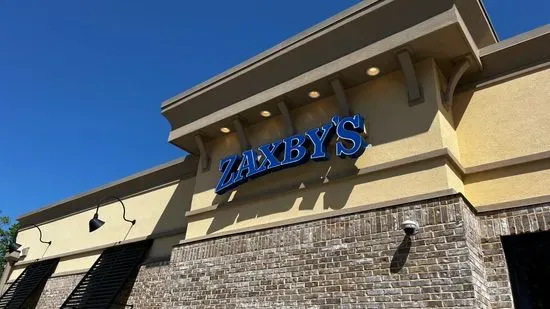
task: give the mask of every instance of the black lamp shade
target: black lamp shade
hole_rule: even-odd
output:
[[[17,250],[21,247],[21,245],[15,242],[13,242],[9,244],[9,248],[8,249],[9,253],[13,252]]]
[[[99,219],[97,213],[95,213],[93,218],[89,221],[89,232],[92,232],[100,228],[105,222]]]

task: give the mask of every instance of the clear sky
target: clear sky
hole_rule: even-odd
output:
[[[0,209],[3,215],[16,216],[178,157],[185,153],[167,143],[169,128],[167,121],[159,114],[162,101],[252,56],[358,2],[350,0],[208,1],[150,1],[141,0],[123,1],[103,0],[85,1],[63,0],[45,1],[41,0],[13,1],[0,1]],[[505,1],[501,0],[485,0],[487,8],[501,40],[550,22],[550,0]]]

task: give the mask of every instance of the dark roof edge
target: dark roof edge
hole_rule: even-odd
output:
[[[490,16],[487,11],[484,3],[483,0],[479,0],[479,3],[481,8],[490,28],[493,35],[498,44],[499,41],[500,43],[500,39],[497,32],[496,31],[491,20]]]
[[[20,215],[17,219],[22,225],[22,227],[32,223],[26,221],[32,221],[33,224],[60,217],[71,213],[80,211],[89,207],[92,200],[96,202],[102,197],[115,194],[121,198],[177,180],[187,179],[195,176],[197,165],[197,159],[189,155],[162,164],[95,188],[91,190],[29,212]],[[34,218],[38,219],[40,216],[40,221],[38,222]],[[54,215],[47,215],[51,213]]]

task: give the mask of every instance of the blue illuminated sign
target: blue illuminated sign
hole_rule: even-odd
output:
[[[294,135],[256,148],[247,150],[240,154],[231,155],[220,160],[219,169],[222,175],[214,191],[218,194],[222,194],[236,187],[250,179],[278,170],[302,164],[311,159],[315,161],[328,160],[327,145],[335,134],[337,135],[336,150],[336,156],[343,158],[350,157],[355,159],[363,153],[367,145],[362,135],[365,130],[363,117],[358,114],[341,118],[335,115],[329,123],[325,124],[320,127],[309,130],[303,134]]]

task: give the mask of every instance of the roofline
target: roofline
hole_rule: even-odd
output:
[[[197,151],[178,144],[177,140],[183,137],[189,136],[195,132],[229,118],[234,117],[250,109],[283,96],[293,90],[322,79],[328,76],[333,76],[346,69],[383,53],[392,53],[413,41],[436,32],[447,27],[457,27],[465,42],[468,46],[468,52],[473,56],[475,69],[481,69],[481,63],[478,56],[478,50],[457,8],[453,7],[418,24],[396,33],[369,45],[349,53],[315,68],[305,72],[275,86],[236,102],[231,105],[220,108],[216,111],[187,124],[171,130],[168,137],[169,142],[190,153]]]
[[[172,107],[180,101],[197,93],[207,88],[223,82],[244,70],[276,54],[290,49],[301,42],[306,40],[329,27],[341,22],[362,11],[383,2],[392,2],[395,0],[364,0],[340,12],[291,37],[272,47],[219,74],[180,93],[162,102],[161,107],[162,111]],[[500,41],[492,23],[482,0],[477,0],[495,41]]]
[[[178,101],[214,84],[222,82],[226,79],[255,64],[280,52],[290,48],[300,42],[305,40],[319,32],[365,9],[375,5],[380,2],[391,2],[395,0],[364,0],[343,11],[342,11],[299,33],[264,51],[217,75],[193,87],[170,98],[162,102],[161,106],[161,110],[163,110],[178,102]]]
[[[67,206],[68,203],[94,195],[111,188],[124,185],[136,180],[162,172],[174,167],[185,164],[187,168],[183,168],[180,177],[175,177],[178,179],[184,179],[187,177],[195,176],[195,171],[197,166],[195,158],[189,155],[164,163],[143,171],[139,172],[118,180],[109,183],[95,188],[86,192],[78,194],[60,201],[23,214],[17,217],[18,222],[40,213],[46,212],[55,208]],[[176,179],[166,179],[166,183],[167,183]],[[71,213],[70,209],[67,209],[67,213]],[[155,187],[153,184],[151,187]]]
[[[481,57],[503,50],[523,43],[533,39],[550,33],[550,24],[547,24],[528,31],[509,38],[494,44],[485,47],[480,50],[480,55]]]
[[[483,0],[479,0],[479,3],[485,17],[487,21],[493,35],[498,44],[499,41],[500,43],[500,39],[496,30],[494,27],[489,14],[488,13],[484,4]]]

